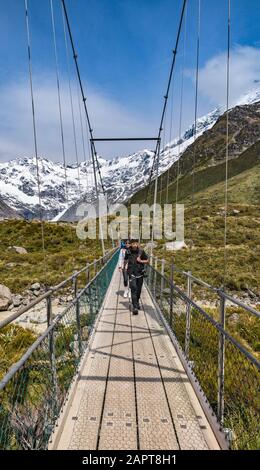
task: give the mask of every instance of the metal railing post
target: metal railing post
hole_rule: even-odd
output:
[[[224,397],[225,375],[225,336],[220,330],[219,335],[219,340],[218,363],[218,409],[217,413],[219,422],[223,425],[224,419]],[[220,294],[220,324],[224,331],[225,329],[225,313],[226,301],[225,296]]]
[[[174,292],[173,288],[174,278],[174,262],[172,258],[171,268],[170,285],[170,304],[169,321],[170,325],[173,330],[173,296]]]
[[[149,265],[148,270],[149,268],[148,281],[148,285],[151,290],[151,281],[152,273],[153,259],[153,255],[150,255],[149,260]]]
[[[160,296],[160,304],[162,308],[162,302],[164,286],[164,275],[165,265],[165,261],[163,258],[161,261],[161,279]]]
[[[50,359],[51,373],[51,377],[53,392],[53,408],[52,408],[54,420],[57,416],[58,411],[57,407],[58,399],[58,395],[57,372],[56,367],[55,346],[55,342],[54,331],[53,328],[49,334],[49,349]],[[52,323],[53,319],[52,302],[51,295],[50,295],[46,298],[47,316],[47,322],[48,328]]]
[[[185,338],[185,354],[188,360],[189,356],[190,334],[191,312],[191,306],[189,302],[188,302],[186,306],[186,319]],[[190,300],[191,297],[192,291],[192,289],[191,273],[189,270],[187,273],[187,296]]]
[[[86,284],[88,284],[90,280],[89,264],[90,263],[87,263],[86,266]]]
[[[154,272],[153,293],[155,300],[156,298],[156,289],[157,275],[158,259],[156,256],[154,259]]]
[[[73,280],[74,292],[74,297],[76,300],[75,304],[76,312],[76,317],[78,336],[78,349],[79,357],[82,353],[82,342],[81,333],[80,314],[80,301],[77,297],[78,293],[78,281],[77,276],[74,276]]]
[[[95,258],[93,264],[93,269],[94,273],[93,277],[95,277],[96,273],[96,264],[97,260]]]

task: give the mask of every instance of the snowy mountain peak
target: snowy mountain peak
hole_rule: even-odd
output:
[[[47,218],[52,218],[65,211],[67,207],[72,205],[83,198],[91,203],[95,197],[95,191],[92,162],[81,162],[78,167],[72,164],[67,166],[66,170],[67,178],[68,202],[65,196],[65,178],[63,165],[44,158],[39,158],[39,167],[42,204]],[[130,198],[133,194],[147,184],[153,162],[154,151],[145,149],[121,158],[117,157],[110,160],[97,156],[104,185],[111,203],[122,202]],[[0,164],[0,195],[5,203],[13,209],[17,210],[27,217],[36,217],[39,213],[39,205],[36,161],[35,157],[19,157],[8,162]],[[195,140],[195,128],[194,123],[182,134],[181,138],[176,138],[167,144],[161,151],[159,169],[159,174],[165,172],[183,153]],[[206,115],[199,118],[196,124],[196,138],[213,127],[216,122],[226,109],[219,107]],[[236,105],[252,104],[260,100],[260,89],[255,89],[242,96]]]

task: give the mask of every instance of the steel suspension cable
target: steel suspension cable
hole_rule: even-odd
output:
[[[195,196],[194,198],[195,190],[195,173],[196,157],[194,145],[195,141],[197,137],[197,125],[198,103],[198,94],[199,74],[199,70],[200,48],[200,39],[201,17],[201,0],[198,0],[198,7],[197,28],[196,63],[196,67],[195,90],[195,101],[194,118],[193,149],[192,154],[193,158],[192,167],[192,196],[191,207],[194,208]],[[191,271],[192,255],[192,246],[193,242],[190,238],[189,255],[189,259],[190,269]],[[191,222],[190,224],[191,236],[193,232],[194,233],[193,229],[192,216],[193,214],[191,210],[190,217]]]
[[[78,81],[76,85],[77,91],[77,96],[79,112],[80,122],[81,136],[82,144],[83,156],[85,165],[86,175],[86,189],[88,192],[88,186],[87,167],[87,157],[86,152],[84,134],[83,125],[82,114],[80,98]]]
[[[95,173],[96,169],[95,168],[95,161],[97,153],[95,147],[95,145],[92,139],[93,139],[93,130],[90,121],[89,113],[87,108],[86,101],[87,100],[84,93],[83,85],[80,73],[78,62],[78,57],[75,48],[73,39],[70,25],[67,11],[66,7],[65,0],[61,0],[65,16],[68,31],[70,39],[73,55],[74,60],[76,68],[77,75],[80,87],[81,94],[88,126],[88,129],[91,140],[91,145],[92,161],[94,173]],[[95,177],[95,183],[97,195],[97,199],[98,197],[98,190],[97,181]]]
[[[36,123],[35,108],[34,98],[33,79],[32,67],[31,52],[31,48],[30,29],[29,24],[28,5],[28,1],[24,0],[25,11],[26,23],[27,43],[28,59],[29,79],[30,83],[30,87],[31,105],[32,113],[33,133],[34,149],[36,164],[37,187],[40,212],[41,230],[41,237],[43,257],[44,261],[45,277],[45,283],[47,280],[47,263],[46,259],[45,238],[45,230],[43,216],[43,210],[41,194],[41,184],[40,179],[39,160],[37,139]]]
[[[169,95],[169,92],[172,80],[173,72],[176,60],[176,56],[177,54],[180,35],[182,27],[183,19],[187,0],[183,0],[183,3],[181,13],[176,40],[175,45],[173,52],[173,57],[170,70],[167,86],[166,93],[164,97],[164,101],[161,118],[159,128],[157,142],[155,151],[151,170],[148,185],[147,192],[145,202],[147,199],[148,193],[151,182],[156,160],[159,159],[158,157],[161,138],[161,134],[163,129],[162,125],[164,120],[164,117],[166,110],[167,103]],[[156,164],[156,173],[158,178],[157,170],[158,168],[158,164]],[[157,185],[155,183],[155,191]]]
[[[182,10],[181,13],[176,40],[175,47],[173,51],[173,57],[170,70],[166,92],[164,98],[164,102],[158,134],[157,142],[155,151],[154,155],[154,159],[151,170],[148,187],[147,196],[148,194],[149,188],[151,181],[154,165],[155,165],[156,172],[154,188],[153,218],[152,228],[151,247],[151,254],[152,256],[154,237],[154,232],[156,217],[156,207],[158,184],[159,163],[160,157],[160,153],[161,135],[163,128],[163,124],[165,116],[169,93],[172,80],[173,72],[176,60],[176,58],[179,42],[182,26],[185,9],[187,0],[183,0]]]
[[[171,95],[171,99],[170,116],[170,128],[169,139],[169,143],[171,143],[172,137],[173,118],[173,92],[174,90],[172,86]],[[167,170],[166,187],[166,204],[168,204],[169,190],[169,180],[170,166]],[[170,152],[170,147],[169,149],[169,154]]]
[[[225,171],[225,204],[224,227],[224,272],[223,287],[225,288],[226,284],[227,268],[227,222],[228,200],[228,173],[229,151],[229,100],[230,78],[230,44],[231,22],[231,0],[228,0],[228,14],[227,37],[227,62],[226,85],[226,148]]]
[[[165,151],[166,135],[167,117],[167,110],[168,108],[166,106],[166,110],[165,117],[163,127],[163,152]],[[162,200],[162,187],[163,175],[161,175],[160,182],[160,191],[159,200],[159,204],[161,204]]]
[[[183,103],[184,79],[184,71],[186,63],[186,51],[187,29],[187,8],[185,11],[184,33],[183,53],[183,57],[181,75],[181,82],[180,103],[179,128],[178,141],[179,139],[178,148],[177,172],[176,185],[176,206],[178,202],[179,190],[179,180],[180,164],[179,159],[180,161],[180,148],[181,144],[182,128]]]
[[[65,16],[68,31],[74,59],[76,70],[77,75],[80,87],[81,94],[88,127],[89,134],[91,138],[91,151],[92,163],[94,176],[97,204],[99,200],[99,194],[98,187],[97,178],[96,174],[95,161],[97,161],[97,154],[93,140],[93,130],[90,123],[90,119],[88,110],[86,102],[86,98],[84,92],[83,85],[79,68],[78,62],[78,58],[74,44],[70,25],[67,11],[66,7],[65,0],[61,0]],[[100,216],[99,218],[100,236],[102,247],[103,254],[105,254],[105,250],[104,243],[102,223]],[[102,180],[100,173],[100,179]]]
[[[79,168],[78,148],[77,144],[76,131],[75,123],[74,108],[72,96],[71,79],[71,74],[69,60],[68,44],[67,39],[67,35],[65,22],[64,13],[62,6],[61,5],[62,17],[63,27],[66,56],[67,67],[68,81],[69,87],[70,105],[72,120],[73,136],[75,152],[76,161],[77,167],[78,179],[78,183],[79,195],[81,195],[80,173]]]
[[[61,100],[60,85],[58,65],[57,43],[56,40],[56,33],[54,17],[53,5],[53,1],[51,0],[50,1],[51,15],[51,19],[53,36],[53,40],[55,60],[56,79],[58,99],[59,117],[60,126],[61,142],[62,149],[63,165],[64,170],[65,190],[65,202],[68,208],[68,192],[67,169],[66,158],[64,138],[63,124],[62,113]]]

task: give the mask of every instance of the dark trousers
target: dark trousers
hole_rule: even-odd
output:
[[[132,300],[133,308],[136,309],[138,308],[139,298],[140,300],[141,291],[143,283],[143,276],[138,278],[136,278],[132,276],[130,276],[129,279],[129,283],[131,291],[131,296]]]
[[[123,279],[124,287],[127,287],[128,285],[128,275],[127,270],[123,269],[122,271],[123,275]]]

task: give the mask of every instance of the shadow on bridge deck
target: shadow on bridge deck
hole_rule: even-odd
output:
[[[170,339],[158,316],[150,296],[144,285],[142,296],[142,309],[137,316],[132,316],[128,300],[124,299],[120,287],[120,276],[117,269],[114,274],[98,319],[90,347],[83,360],[81,369],[59,421],[59,424],[52,439],[49,449],[116,450],[183,449],[219,449],[219,445],[209,424]]]

